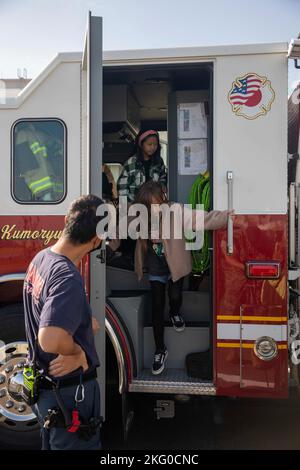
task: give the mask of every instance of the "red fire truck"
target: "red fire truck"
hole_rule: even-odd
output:
[[[233,207],[235,211],[234,223],[208,237],[208,262],[204,272],[195,271],[185,280],[182,312],[186,322],[185,332],[177,333],[167,322],[165,334],[169,355],[166,370],[159,376],[151,375],[151,365],[154,348],[151,321],[149,286],[146,279],[138,282],[132,266],[132,258],[125,241],[115,256],[106,263],[105,244],[82,263],[81,270],[92,309],[101,326],[96,342],[101,362],[99,374],[103,415],[105,410],[107,384],[111,382],[110,374],[115,370],[123,409],[123,424],[127,430],[133,413],[129,404],[137,393],[159,395],[171,400],[178,395],[187,396],[288,398],[290,382],[298,383],[297,349],[299,330],[298,287],[300,256],[298,232],[300,199],[298,163],[299,153],[299,96],[294,95],[291,104],[292,137],[288,149],[288,73],[288,57],[294,58],[296,67],[300,51],[299,40],[294,40],[289,47],[285,43],[103,52],[102,58],[102,19],[89,14],[83,53],[59,53],[39,75],[28,83],[17,96],[0,100],[0,142],[2,166],[0,192],[0,341],[0,442],[31,442],[38,428],[35,416],[19,397],[23,366],[27,352],[23,322],[22,287],[26,268],[36,252],[52,244],[59,238],[67,208],[75,197],[87,193],[102,194],[102,170],[105,163],[116,181],[122,166],[132,151],[134,137],[142,126],[157,129],[161,134],[163,156],[168,168],[169,199],[187,203],[195,180],[201,171],[209,175],[210,190],[209,208],[221,210]],[[186,367],[186,357],[192,353],[203,353],[205,365],[202,376],[191,376]]]

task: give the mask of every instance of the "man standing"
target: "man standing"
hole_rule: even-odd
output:
[[[23,296],[24,301],[26,333],[29,346],[29,360],[36,359],[38,369],[43,369],[46,375],[57,384],[60,397],[71,421],[67,427],[53,421],[47,430],[43,425],[49,409],[61,409],[52,383],[43,379],[37,402],[33,407],[40,423],[44,450],[101,450],[100,435],[100,427],[96,426],[88,440],[83,439],[78,431],[77,411],[81,421],[87,423],[100,421],[100,391],[96,376],[96,369],[99,363],[94,341],[94,334],[98,327],[96,320],[92,317],[90,307],[87,301],[83,281],[78,269],[79,264],[85,255],[100,246],[101,241],[96,234],[96,227],[102,217],[96,216],[97,207],[104,202],[96,196],[89,195],[80,197],[73,202],[65,218],[65,226],[61,237],[52,247],[44,249],[36,255],[30,264],[25,278]]]

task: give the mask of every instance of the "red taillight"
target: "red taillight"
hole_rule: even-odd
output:
[[[247,277],[252,278],[262,278],[275,279],[279,278],[280,272],[280,263],[278,262],[255,262],[251,261],[253,262],[246,262],[246,273]]]

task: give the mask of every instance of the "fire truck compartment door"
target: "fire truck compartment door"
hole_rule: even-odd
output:
[[[227,254],[227,229],[221,229],[214,232],[214,352],[215,380],[218,395],[231,396],[284,398],[288,395],[288,365],[287,320],[288,313],[287,290],[287,245],[287,215],[257,215],[235,215],[233,222],[233,254]],[[254,260],[279,262],[281,267],[279,278],[250,278],[247,273],[247,263]],[[276,353],[273,358],[274,348]]]

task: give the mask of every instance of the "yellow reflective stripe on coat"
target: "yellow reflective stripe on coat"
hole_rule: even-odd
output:
[[[30,149],[31,149],[34,155],[38,153],[41,153],[43,157],[48,157],[47,150],[46,146],[42,145],[37,141],[35,141],[30,145]]]
[[[39,192],[49,188],[53,188],[54,184],[51,180],[50,175],[39,180],[33,182],[29,184],[29,187],[33,195],[37,194]]]
[[[37,188],[33,190],[32,191],[32,192],[34,195],[39,192],[46,189],[51,188],[53,187],[53,183],[50,182]]]
[[[40,151],[44,157],[47,157],[48,156],[47,152],[47,148],[44,146],[40,146]]]
[[[30,149],[35,153],[36,149],[39,148],[39,142],[36,141],[34,142],[30,145]]]
[[[37,180],[29,184],[29,188],[31,189],[35,186],[45,182],[46,181],[50,181],[50,176],[46,176],[48,177],[45,177],[39,180]]]

